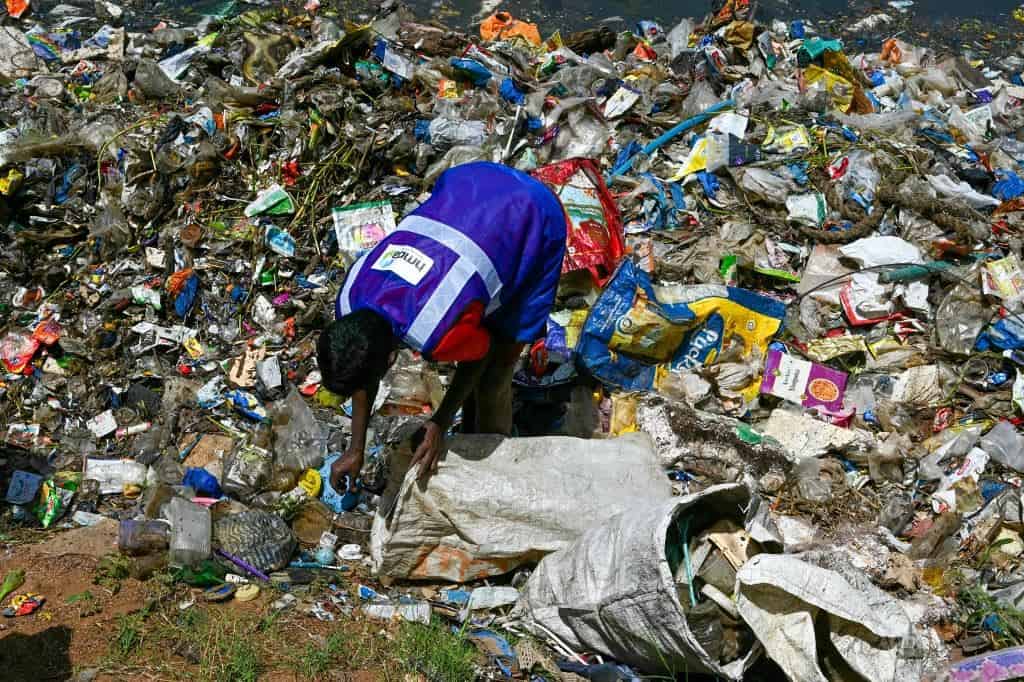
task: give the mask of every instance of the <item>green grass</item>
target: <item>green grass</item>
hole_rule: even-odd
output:
[[[140,613],[117,616],[117,632],[111,643],[111,656],[116,660],[122,661],[128,658],[139,648],[143,640],[143,618]]]
[[[162,649],[194,654],[199,667],[197,678],[206,682],[255,682],[267,667],[266,662],[273,654],[273,646],[280,645],[274,623],[263,626],[258,617],[250,614],[238,615],[197,605],[170,618],[165,612],[163,622],[155,627],[154,639]]]
[[[82,592],[71,595],[66,598],[66,603],[76,605],[79,613],[79,617],[87,617],[101,612],[102,608],[98,601],[91,591],[87,590]]]
[[[122,581],[128,577],[131,562],[129,558],[114,551],[105,555],[99,560],[93,580],[94,584],[104,588],[111,594],[116,594],[120,590]]]
[[[233,682],[256,682],[263,667],[255,645],[251,640],[242,638],[237,644],[230,656],[224,669],[222,680]]]
[[[959,609],[960,625],[969,633],[984,632],[991,639],[993,647],[997,649],[1024,644],[1024,611],[1012,607],[999,602],[986,592],[984,588],[977,586],[972,586],[960,590],[956,596]]]
[[[117,618],[108,654],[100,666],[121,679],[147,671],[160,679],[179,678],[187,669],[189,678],[204,682],[254,682],[271,672],[291,673],[296,680],[324,681],[340,674],[360,671],[379,675],[386,680],[402,680],[407,672],[425,676],[429,682],[469,682],[475,679],[482,659],[473,645],[440,620],[428,625],[399,622],[386,624],[361,617],[342,617],[327,626],[308,621],[306,616],[293,612],[271,613],[268,608],[243,611],[228,605],[198,603],[182,612],[177,606],[181,593],[171,600],[165,585],[148,585],[147,595],[165,598],[151,599],[139,612]],[[90,600],[84,593],[71,599],[80,608]]]
[[[295,671],[303,677],[311,679],[318,679],[333,667],[346,663],[348,658],[348,642],[342,633],[334,633],[329,635],[322,645],[311,644],[298,652],[292,664]]]
[[[395,649],[399,658],[410,671],[422,673],[433,682],[467,682],[476,679],[476,669],[477,653],[474,647],[463,638],[453,633],[442,624],[435,622],[428,626],[416,623],[403,622],[400,626],[395,641]]]

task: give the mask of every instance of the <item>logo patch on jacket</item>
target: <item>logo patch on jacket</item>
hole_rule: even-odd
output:
[[[372,266],[372,270],[391,272],[405,281],[413,285],[418,285],[423,278],[431,268],[434,261],[416,248],[405,245],[390,245],[383,252]]]

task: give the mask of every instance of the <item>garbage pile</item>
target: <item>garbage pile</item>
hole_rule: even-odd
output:
[[[5,523],[54,529],[118,519],[120,551],[138,558],[141,577],[168,565],[216,598],[256,599],[259,586],[280,591],[273,608],[302,605],[323,620],[351,611],[428,622],[433,612],[476,624],[481,609],[501,609],[500,626],[549,641],[568,672],[616,662],[642,672],[705,671],[733,680],[769,660],[791,679],[916,679],[930,673],[973,680],[983,667],[1019,665],[1005,648],[1024,645],[1020,606],[1024,382],[1024,274],[1022,270],[1024,55],[983,62],[883,35],[845,43],[805,22],[757,21],[747,3],[724,3],[705,19],[617,33],[605,26],[563,36],[499,11],[469,34],[417,21],[405,8],[387,3],[370,23],[356,24],[315,0],[141,30],[110,2],[80,16],[25,14],[0,26],[0,241],[0,343]],[[517,432],[538,440],[455,436],[439,471],[424,488],[408,470],[408,432],[439,404],[450,370],[403,350],[375,404],[368,460],[356,492],[333,489],[328,472],[349,438],[351,407],[322,386],[313,349],[348,267],[426,198],[442,171],[476,159],[506,163],[546,182],[567,210],[568,244],[556,309],[516,376]],[[295,597],[296,569],[343,572],[365,555],[382,577],[456,583],[512,575],[515,588],[448,589],[434,604],[361,584],[356,593]],[[521,648],[517,671],[547,657]],[[494,632],[502,644],[504,671],[518,655]]]

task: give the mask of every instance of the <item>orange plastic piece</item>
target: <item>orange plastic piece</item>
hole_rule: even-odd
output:
[[[51,346],[59,340],[61,333],[61,327],[55,320],[51,319],[42,322],[38,325],[33,333],[32,338],[46,346]]]
[[[484,40],[491,41],[517,37],[521,37],[534,45],[541,45],[541,40],[537,24],[517,20],[509,12],[499,11],[484,20],[480,27],[480,35]]]
[[[186,281],[190,278],[193,273],[193,268],[187,268],[174,273],[168,278],[167,285],[167,289],[172,295],[176,296],[184,288]]]
[[[643,41],[640,41],[633,51],[633,55],[640,59],[647,61],[655,61],[657,58],[657,54],[650,45]]]
[[[28,9],[30,4],[28,0],[6,0],[6,7],[9,16],[16,19],[21,17]]]
[[[897,39],[893,38],[885,41],[882,46],[881,56],[881,60],[896,64],[900,63],[902,59],[902,51],[898,44]]]

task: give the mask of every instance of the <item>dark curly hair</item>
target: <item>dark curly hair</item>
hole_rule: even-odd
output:
[[[368,309],[361,309],[344,316],[327,325],[318,339],[317,354],[323,384],[328,390],[343,396],[349,396],[358,389],[369,387],[382,379],[390,365],[390,355],[397,346],[390,323],[380,315]]]

